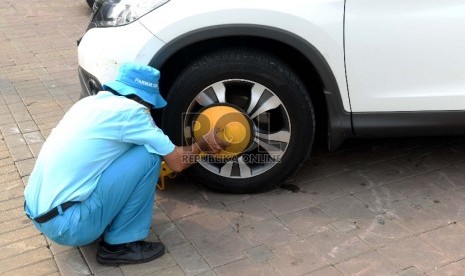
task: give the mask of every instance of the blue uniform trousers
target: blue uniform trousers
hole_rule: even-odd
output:
[[[134,146],[120,156],[103,172],[95,189],[86,200],[76,204],[49,221],[42,223],[34,222],[35,226],[45,235],[53,241],[59,244],[71,246],[82,246],[93,242],[103,234],[106,242],[112,244],[125,243],[143,239],[148,236],[150,229],[156,185],[161,165],[161,157],[146,150],[144,146]]]

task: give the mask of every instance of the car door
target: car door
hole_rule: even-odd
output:
[[[345,54],[348,86],[352,110],[354,113],[405,111],[427,111],[440,110],[444,111],[465,110],[465,0],[347,0],[345,19]]]

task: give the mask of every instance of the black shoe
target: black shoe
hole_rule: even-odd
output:
[[[101,264],[111,265],[128,264],[135,264],[147,262],[155,259],[161,256],[165,253],[165,249],[164,245],[160,242],[155,242],[138,241],[115,246],[107,246],[104,242],[100,244],[97,253],[97,261]]]

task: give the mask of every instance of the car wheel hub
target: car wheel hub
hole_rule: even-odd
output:
[[[206,169],[214,173],[227,178],[247,178],[257,176],[269,170],[280,162],[290,142],[291,134],[291,124],[288,113],[283,103],[271,90],[257,82],[241,79],[229,79],[214,83],[199,92],[187,109],[183,120],[184,134],[187,145],[215,127],[210,124],[205,125],[205,121],[214,121],[220,117],[225,117],[219,125],[224,127],[219,137],[226,140],[232,140],[234,147],[227,149],[215,157],[205,156],[199,160],[199,164]],[[202,122],[195,123],[200,114],[205,117]]]
[[[218,138],[230,143],[230,145],[221,152],[214,156],[219,160],[229,160],[237,156],[246,151],[251,144],[252,140],[253,124],[249,117],[237,108],[230,105],[222,104],[217,104],[206,107],[202,110],[194,121],[194,125],[192,129],[192,134],[195,140],[198,141],[207,133],[215,129],[219,130],[217,134]]]

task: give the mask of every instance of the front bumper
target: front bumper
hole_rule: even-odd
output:
[[[102,90],[102,86],[101,84],[96,77],[89,73],[80,66],[78,68],[78,73],[81,86],[82,90],[81,92],[80,99],[91,95],[95,95],[98,91]]]
[[[79,76],[83,90],[83,96],[93,95],[101,89],[101,85],[115,79],[120,65],[125,62],[136,62],[142,64],[149,64],[151,60],[156,53],[165,43],[151,33],[137,21],[124,26],[104,28],[94,28],[87,31],[79,42],[78,49],[78,54]]]

